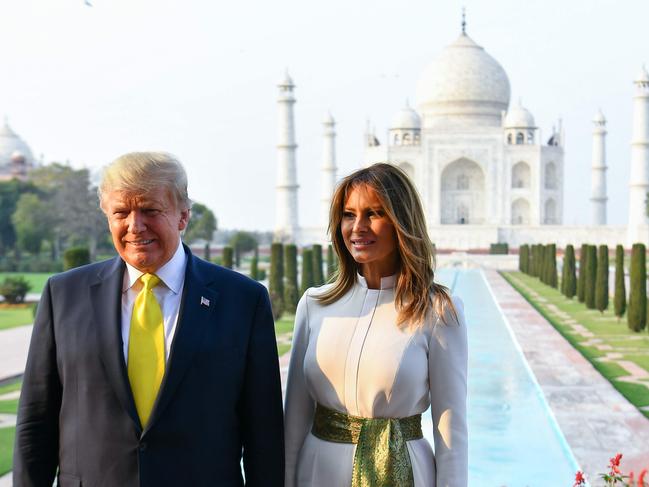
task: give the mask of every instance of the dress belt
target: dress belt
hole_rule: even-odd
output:
[[[423,438],[421,427],[421,414],[400,418],[366,418],[353,416],[333,410],[317,404],[311,433],[318,438],[326,441],[357,444],[354,460],[351,487],[414,487],[414,481],[411,462],[406,445],[407,441]]]

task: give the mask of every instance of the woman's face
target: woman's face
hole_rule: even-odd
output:
[[[376,193],[372,188],[361,184],[350,191],[344,205],[341,226],[341,231],[346,248],[357,263],[361,264],[361,270],[379,271],[381,276],[391,275],[396,272],[397,260],[398,253],[396,232],[393,224],[386,214]]]

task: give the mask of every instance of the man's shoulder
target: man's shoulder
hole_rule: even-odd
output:
[[[50,278],[50,282],[54,284],[63,284],[74,281],[93,279],[113,269],[121,263],[121,259],[116,257],[103,261],[89,264],[74,268],[54,275]]]

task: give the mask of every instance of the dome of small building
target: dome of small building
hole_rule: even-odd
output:
[[[534,118],[529,110],[522,106],[520,99],[517,104],[508,111],[504,121],[504,128],[531,128],[535,127]]]
[[[606,123],[606,120],[601,110],[598,110],[593,120],[593,122],[598,124],[602,124]]]
[[[417,129],[417,130],[421,128],[421,120],[419,116],[415,110],[410,107],[408,103],[407,103],[394,117],[390,126],[391,129],[399,129],[406,130]]]
[[[33,157],[30,147],[11,129],[6,120],[0,130],[0,166],[5,166],[13,162],[13,156],[17,153],[21,155],[24,159],[26,164],[31,165],[33,164]]]
[[[499,124],[501,112],[507,110],[510,98],[510,85],[506,72],[498,62],[466,34],[462,33],[457,40],[445,48],[441,53],[424,71],[418,82],[417,89],[417,107],[423,116],[473,116],[484,117],[494,124]]]

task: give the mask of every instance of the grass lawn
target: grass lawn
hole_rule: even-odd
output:
[[[646,386],[624,382],[616,379],[629,374],[624,368],[613,362],[602,362],[601,358],[610,353],[621,353],[621,360],[629,361],[649,372],[649,335],[646,330],[639,333],[629,330],[625,319],[618,321],[612,310],[612,299],[608,309],[603,314],[596,310],[590,310],[575,298],[571,300],[562,295],[558,290],[544,284],[537,279],[520,272],[502,272],[503,277],[515,288],[578,350],[582,353],[605,378],[636,407],[649,406],[649,382]],[[603,351],[592,344],[585,343],[590,340],[575,332],[563,313],[569,315],[569,319],[573,319],[595,335],[595,338],[601,340],[597,345],[611,347]],[[649,411],[640,410],[644,415],[649,417]],[[530,291],[534,292],[539,296],[533,296]]]
[[[0,475],[3,475],[10,471],[12,467],[13,455],[13,446],[15,434],[15,427],[0,428]]]
[[[0,304],[0,330],[33,323],[33,314],[31,308],[27,305],[8,305]]]
[[[22,381],[18,380],[18,381],[0,386],[0,395],[1,395],[20,390],[22,385]]]
[[[4,400],[0,401],[0,413],[5,414],[17,414],[18,402],[18,398],[14,399]]]
[[[275,322],[275,331],[278,342],[278,352],[279,356],[283,355],[291,349],[290,341],[292,337],[292,333],[294,324],[294,315],[284,314],[280,319]]]
[[[0,272],[0,282],[4,281],[5,277],[13,277],[22,276],[29,282],[31,286],[30,293],[41,293],[48,278],[54,274],[50,273],[33,273],[11,272]]]

